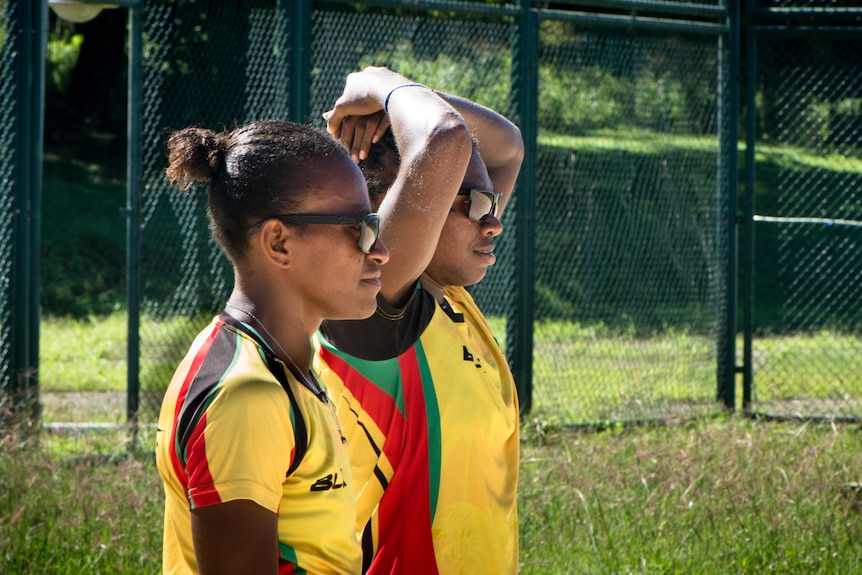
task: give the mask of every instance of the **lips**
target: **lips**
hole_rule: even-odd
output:
[[[379,287],[381,286],[380,276],[381,275],[378,269],[374,274],[361,278],[362,283],[368,284]]]
[[[494,246],[483,246],[482,248],[474,249],[473,252],[476,255],[483,261],[483,266],[489,266],[493,265],[496,261],[496,257],[493,252]]]
[[[489,243],[476,247],[473,251],[481,255],[492,255],[495,248],[495,243]]]

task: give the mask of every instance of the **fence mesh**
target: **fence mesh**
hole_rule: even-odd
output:
[[[537,418],[567,422],[617,421],[688,415],[700,407],[715,408],[717,343],[725,320],[723,209],[718,184],[719,51],[717,38],[671,33],[579,28],[560,22],[544,22],[541,38],[539,123],[540,127],[537,193],[536,314],[533,409]]]
[[[232,276],[226,260],[210,241],[205,219],[205,193],[184,195],[170,189],[161,175],[165,167],[164,128],[195,124],[215,129],[264,117],[288,117],[290,25],[284,10],[264,1],[247,16],[220,8],[205,10],[195,5],[153,4],[147,7],[146,32],[156,38],[145,74],[145,188],[142,217],[142,270],[144,297],[141,348],[142,417],[152,416],[157,410],[163,389],[187,346],[209,314],[217,313],[232,287]],[[309,121],[323,127],[320,114],[329,108],[341,92],[347,74],[370,64],[390,66],[442,89],[479,100],[492,93],[497,100],[486,105],[508,104],[509,61],[505,56],[509,27],[498,22],[468,22],[454,18],[431,19],[395,13],[335,10],[315,10],[312,31]],[[464,76],[459,71],[468,65],[481,74]],[[412,63],[434,57],[431,67]],[[474,40],[467,44],[462,41],[468,32]],[[489,287],[496,282],[492,275],[486,281]]]
[[[27,428],[38,421],[38,328],[39,318],[37,281],[39,201],[41,189],[37,150],[41,125],[38,116],[42,82],[38,66],[42,55],[39,23],[43,13],[40,6],[13,2],[0,2],[0,170],[0,306],[0,427],[22,424]]]
[[[421,82],[473,99],[518,120],[522,112],[511,101],[526,85],[514,73],[522,60],[535,63],[538,78],[536,179],[519,183],[519,193],[506,211],[496,267],[474,291],[502,343],[515,305],[515,228],[534,199],[537,211],[526,215],[536,231],[532,415],[539,421],[582,423],[672,417],[715,408],[716,380],[722,373],[724,341],[728,321],[727,263],[733,261],[725,223],[728,217],[726,140],[735,117],[728,98],[726,31],[715,24],[722,0],[631,2],[650,14],[621,21],[627,2],[560,2],[552,12],[538,7],[538,53],[519,45],[522,12],[516,3],[453,2],[369,5],[332,0],[312,4],[307,84],[295,87],[293,5],[273,0],[242,2],[144,0],[144,82],[140,276],[142,281],[141,346],[142,421],[154,418],[166,383],[197,331],[220,309],[233,284],[229,264],[209,238],[203,189],[184,194],[169,188],[163,178],[168,130],[194,124],[219,130],[266,117],[288,117],[299,92],[309,94],[307,122],[323,127],[319,114],[333,104],[348,73],[368,65],[387,65]],[[818,0],[749,0],[743,5],[754,43],[743,47],[743,68],[754,67],[757,116],[755,199],[753,247],[753,363],[753,411],[781,415],[858,417],[862,406],[862,309],[858,305],[862,289],[862,150],[862,48],[859,3]],[[23,13],[30,3],[0,2],[0,270],[0,395],[17,385],[15,343],[32,335],[15,333],[16,294],[32,279],[17,277],[17,223],[28,183],[22,175],[21,94]]]
[[[195,125],[221,131],[256,119],[288,117],[289,29],[285,11],[275,9],[270,1],[260,0],[241,3],[178,3],[148,2],[144,11],[145,48],[143,131],[144,135],[143,190],[141,201],[141,253],[140,266],[142,310],[140,354],[141,414],[144,421],[157,415],[161,396],[173,372],[195,335],[222,307],[232,287],[233,275],[226,259],[210,238],[206,218],[206,191],[200,186],[185,194],[169,187],[163,175],[167,164],[166,140],[170,130]]]
[[[542,420],[567,422],[662,417],[686,414],[699,405],[715,408],[717,339],[724,321],[722,207],[718,183],[718,37],[582,27],[548,17],[540,23],[538,181],[521,183],[520,194],[535,194],[537,213],[534,410]],[[182,194],[167,188],[162,175],[165,166],[164,129],[194,124],[217,129],[269,116],[288,116],[292,26],[283,8],[261,0],[240,6],[150,2],[145,9],[146,46],[142,236],[143,317],[141,331],[142,417],[153,416],[172,372],[193,337],[228,296],[232,280],[226,260],[210,242],[205,219],[205,193]],[[346,74],[371,64],[391,67],[418,81],[466,97],[510,115],[517,18],[488,8],[469,13],[404,8],[373,8],[328,2],[316,4],[312,17],[309,122],[323,126],[320,116],[340,94]],[[506,211],[497,264],[474,292],[502,342],[513,303],[513,223],[520,204],[516,198]]]
[[[758,112],[755,197],[754,340],[753,350],[754,410],[781,415],[830,416],[858,415],[862,406],[862,312],[859,302],[862,297],[862,88],[862,49],[858,33],[828,36],[772,35],[757,40]]]

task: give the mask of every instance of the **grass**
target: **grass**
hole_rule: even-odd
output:
[[[0,438],[0,562],[8,574],[144,574],[160,572],[162,512],[161,484],[151,455],[130,456],[126,454],[123,434],[72,436],[43,433],[39,437],[26,439],[10,433]]]
[[[534,364],[533,417],[545,424],[619,421],[628,419],[677,418],[696,409],[716,411],[715,345],[708,337],[672,330],[648,338],[598,325],[587,326],[569,322],[544,322],[536,322]],[[103,316],[92,316],[79,320],[46,317],[42,326],[40,379],[41,391],[46,394],[44,418],[48,421],[77,421],[74,410],[83,411],[89,422],[118,422],[123,420],[126,373],[125,346],[127,322],[122,311]],[[822,399],[836,402],[826,406],[833,413],[860,408],[857,399],[862,397],[862,371],[859,366],[860,340],[855,335],[826,331],[813,334],[776,335],[756,338],[754,361],[757,403],[776,406],[776,402],[806,400],[812,407]],[[141,401],[156,408],[161,390],[155,383],[167,380],[195,334],[209,318],[192,321],[178,316],[167,321],[143,320],[143,329],[159,336],[151,338]],[[505,319],[494,317],[489,321],[500,342],[505,342]],[[70,392],[86,393],[89,404],[78,407],[66,405],[72,401]],[[101,392],[114,392],[103,396],[113,403],[101,405],[97,399]],[[559,385],[559,381],[587,382],[583,385]],[[741,339],[736,348],[742,351]]]
[[[54,392],[85,391],[121,391],[125,389],[126,373],[126,336],[127,322],[125,312],[118,312],[103,316],[91,316],[79,320],[68,318],[45,317],[41,324],[40,347],[40,384],[43,390]]]
[[[522,574],[711,573],[747,573],[826,574],[859,572],[862,561],[862,501],[857,486],[862,476],[858,426],[764,422],[728,416],[696,419],[684,425],[622,428],[596,433],[526,425],[523,430],[519,512]],[[44,432],[28,440],[9,433],[0,439],[0,560],[9,574],[159,574],[163,496],[152,452],[153,437],[145,430],[138,440],[138,448],[129,453],[123,431],[76,434]]]
[[[859,573],[862,551],[859,493],[855,485],[861,476],[858,428],[825,425],[764,423],[730,417],[701,420],[682,426],[619,430],[596,434],[561,432],[539,434],[535,429],[523,450],[520,491],[521,507],[522,573]]]

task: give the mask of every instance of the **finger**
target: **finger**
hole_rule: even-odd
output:
[[[341,124],[337,137],[350,151],[354,161],[358,163],[359,159],[358,150],[354,150],[354,144],[358,127],[362,117],[352,116],[345,116]]]
[[[340,138],[340,134],[343,121],[346,116],[347,115],[340,111],[338,107],[336,107],[328,112],[327,111],[328,116],[325,116],[327,124],[326,129],[334,138]]]
[[[329,134],[335,136],[335,131],[331,124],[330,125],[330,120],[333,114],[333,110],[330,110],[323,113],[322,116],[326,123],[326,129]]]
[[[381,113],[376,113],[366,117],[364,129],[361,135],[361,140],[358,141],[358,147],[357,151],[359,159],[363,160],[367,157],[372,145],[376,140],[380,125],[382,120],[385,119],[385,115]],[[357,148],[358,133],[354,138],[355,148]]]
[[[335,137],[340,139],[340,134],[344,120],[349,117],[349,111],[346,106],[342,105],[342,98],[339,98],[336,102],[332,110],[328,111],[327,124],[327,131]]]
[[[391,121],[387,115],[381,113],[381,118],[376,130],[375,131],[372,138],[372,143],[378,143],[383,136],[391,125]]]
[[[376,114],[368,116],[362,116],[358,121],[354,130],[351,148],[351,153],[357,160],[364,160],[367,156],[372,144],[372,139],[379,121]]]

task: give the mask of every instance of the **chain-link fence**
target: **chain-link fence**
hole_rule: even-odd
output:
[[[422,83],[468,97],[508,115],[521,126],[528,152],[515,198],[506,211],[497,264],[474,292],[514,365],[527,357],[526,371],[518,369],[522,398],[536,420],[575,424],[679,417],[720,408],[716,396],[733,406],[736,373],[743,373],[743,405],[759,414],[853,416],[860,415],[860,232],[862,79],[860,38],[862,11],[855,3],[751,0],[745,4],[745,26],[721,0],[638,2],[599,0],[547,7],[518,2],[325,2],[141,0],[142,76],[140,198],[129,203],[139,240],[130,256],[140,286],[129,285],[140,354],[129,360],[141,388],[141,420],[152,421],[172,372],[198,330],[221,308],[233,284],[228,262],[209,239],[204,191],[183,194],[168,187],[164,179],[167,131],[193,124],[218,129],[268,117],[288,117],[323,127],[320,114],[334,102],[348,73],[368,65],[389,66]],[[29,2],[0,2],[0,163],[5,171],[0,186],[0,389],[18,388],[37,346],[38,285],[32,263],[38,243],[38,179],[30,168],[37,164],[32,144],[39,127],[32,103],[41,95],[24,91],[27,64],[20,58],[40,52],[28,39],[46,13]],[[738,209],[736,195],[737,129],[745,128],[744,198]],[[743,125],[736,100],[737,78],[750,113]],[[736,218],[740,224],[737,308]],[[742,340],[733,342],[738,315]]]
[[[749,238],[748,280],[753,290],[746,307],[748,327],[746,401],[752,412],[780,417],[858,417],[862,409],[862,309],[859,304],[862,297],[862,65],[862,6],[836,17],[836,10],[854,8],[850,3],[798,2],[772,4],[776,7],[793,7],[796,23],[810,24],[810,18],[829,16],[828,29],[795,29],[786,25],[776,26],[766,18],[749,29],[749,106],[755,113],[748,117],[749,165],[747,175]]]
[[[6,401],[13,390],[13,350],[11,338],[14,332],[11,328],[13,303],[11,290],[14,286],[12,279],[12,265],[14,260],[13,241],[14,217],[16,201],[15,175],[16,161],[15,131],[17,85],[14,32],[16,28],[16,14],[7,7],[0,15],[0,28],[5,39],[0,46],[0,83],[5,89],[0,91],[0,170],[5,174],[11,174],[12,177],[0,179],[0,279],[5,287],[0,293],[0,388]],[[0,401],[0,413],[5,412],[5,405]]]
[[[168,131],[194,125],[220,130],[258,119],[288,117],[289,22],[284,10],[275,8],[272,2],[264,0],[250,3],[189,3],[145,2],[143,29],[146,39],[143,78],[143,188],[140,219],[141,239],[139,273],[141,279],[140,378],[142,393],[141,414],[144,421],[157,413],[162,393],[193,337],[222,307],[232,287],[233,276],[227,260],[211,240],[206,219],[207,202],[205,190],[198,188],[184,194],[169,186],[163,175],[167,159],[166,139]]]
[[[577,421],[646,419],[687,414],[700,407],[715,409],[718,347],[725,320],[725,206],[719,191],[719,46],[717,36],[619,29],[582,29],[551,20],[542,30],[539,167],[537,171],[536,338],[534,405],[538,417]]]
[[[424,6],[372,6],[333,2],[312,4],[307,87],[290,84],[303,55],[296,53],[297,15],[264,0],[237,7],[216,3],[150,2],[145,5],[144,140],[141,271],[143,296],[141,342],[142,415],[154,414],[171,373],[198,329],[219,309],[232,287],[229,266],[207,236],[204,193],[184,195],[167,188],[162,176],[165,165],[164,129],[195,124],[217,129],[265,117],[285,117],[292,111],[290,99],[306,93],[309,104],[301,120],[323,125],[320,116],[340,94],[346,74],[368,65],[389,66],[420,82],[476,100],[519,121],[525,100],[516,97],[522,58],[537,58],[538,99],[532,103],[538,116],[537,181],[521,181],[516,199],[506,212],[497,265],[475,291],[502,342],[507,340],[507,324],[518,320],[513,298],[517,269],[514,244],[524,209],[534,224],[535,303],[529,313],[534,332],[532,412],[543,420],[573,423],[689,415],[693,408],[715,409],[717,355],[725,319],[725,208],[718,181],[720,168],[721,44],[724,28],[708,20],[723,12],[696,9],[688,16],[672,10],[673,19],[650,18],[632,28],[632,19],[542,11],[534,31],[524,31],[524,11],[513,4],[501,7],[480,3],[428,3]],[[520,37],[528,32],[538,39],[534,53],[525,52]]]

